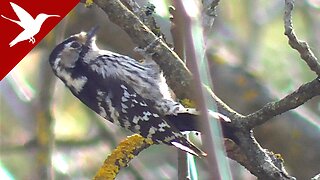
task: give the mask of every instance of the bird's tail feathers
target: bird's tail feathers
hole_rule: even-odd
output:
[[[198,148],[186,139],[181,137],[180,142],[174,141],[171,142],[171,144],[181,150],[196,156],[201,157],[206,157],[207,155],[207,154]]]
[[[232,121],[226,116],[220,113],[209,110],[209,115],[214,118],[224,122],[228,122],[228,123]]]
[[[180,112],[175,115],[174,114],[165,116],[168,122],[170,122],[176,128],[180,131],[182,132],[191,131],[196,131],[205,134],[205,132],[202,132],[202,129],[199,122],[199,117],[200,113],[194,109],[186,109],[186,111]],[[227,117],[226,116],[216,112],[209,111],[209,115],[217,120],[221,121],[220,122],[223,135],[226,138],[231,139],[236,143],[240,142],[239,141],[235,135],[234,136],[235,129],[230,126],[230,124],[231,120]]]
[[[184,110],[177,113],[176,115],[174,114],[167,115],[165,116],[167,120],[171,122],[177,129],[183,132],[184,131],[196,131],[201,132],[201,126],[200,128],[199,118],[200,112],[193,108],[185,108]],[[225,123],[230,123],[231,121],[228,117],[220,113],[209,110],[209,116],[220,121],[223,127]]]

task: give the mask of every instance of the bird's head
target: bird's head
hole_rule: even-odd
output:
[[[86,55],[89,52],[97,50],[97,49],[95,41],[95,35],[98,28],[94,27],[88,32],[82,32],[78,34],[73,35],[66,39],[55,47],[49,57],[49,62],[55,72],[59,69],[71,69],[75,66],[77,61],[83,61]]]
[[[84,63],[89,63],[85,61],[90,59],[89,55],[97,52],[97,48],[95,42],[95,34],[98,28],[96,27],[88,32],[82,32],[78,34],[73,35],[65,40],[61,43],[56,46],[49,57],[49,62],[52,68],[54,73],[68,86],[72,92],[76,94],[79,93],[87,81],[87,77],[81,75],[76,69],[81,68]]]

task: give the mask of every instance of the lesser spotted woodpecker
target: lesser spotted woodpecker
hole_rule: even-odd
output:
[[[49,61],[55,75],[59,77],[75,96],[90,108],[104,118],[131,131],[151,140],[155,143],[162,143],[175,146],[182,150],[198,156],[205,156],[206,154],[195,146],[182,135],[181,131],[197,130],[195,127],[195,115],[198,113],[192,109],[185,108],[179,103],[174,101],[170,95],[168,86],[157,64],[151,60],[147,60],[141,63],[129,57],[105,50],[98,49],[95,42],[95,28],[88,33],[82,32],[78,34],[71,36],[55,47],[50,56]]]

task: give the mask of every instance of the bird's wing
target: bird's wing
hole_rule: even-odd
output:
[[[29,13],[19,6],[18,5],[11,2],[10,3],[11,5],[16,14],[20,20],[20,21],[19,25],[25,29],[27,29],[31,24],[34,20],[34,19]]]
[[[109,84],[109,93],[102,98],[101,105],[104,108],[112,106],[119,115],[119,122],[122,126],[127,128],[136,133],[140,134],[146,138],[150,138],[154,141],[159,143],[160,142],[178,147],[180,149],[195,155],[204,155],[204,153],[188,141],[184,137],[178,129],[174,125],[169,122],[154,108],[152,103],[142,97],[133,90],[126,82],[111,78],[107,84]]]
[[[87,80],[85,85],[80,92],[73,92],[75,96],[76,96],[89,107],[103,117],[112,122],[141,135],[146,138],[150,138],[157,143],[161,142],[166,144],[175,146],[180,149],[195,155],[204,155],[206,154],[196,147],[183,136],[180,131],[167,121],[165,119],[153,106],[152,102],[144,98],[140,95],[126,82],[118,78],[116,74],[104,77],[102,72],[97,72],[97,70],[102,71],[108,71],[104,68],[105,66],[100,62],[108,61],[108,56],[101,56],[88,66],[73,70],[73,72],[82,72],[78,74],[73,74],[74,77],[86,75]]]

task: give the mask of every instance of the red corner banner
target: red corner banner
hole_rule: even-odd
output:
[[[0,0],[0,51],[1,55],[0,62],[0,80],[2,80],[24,57],[47,35],[69,12],[78,4],[80,0],[54,0],[56,1],[48,0],[34,0],[30,1],[22,0]]]

